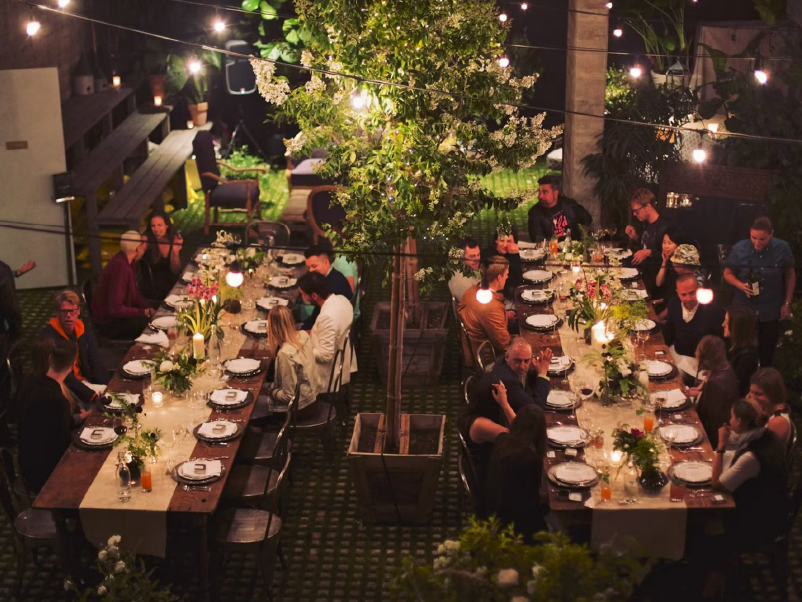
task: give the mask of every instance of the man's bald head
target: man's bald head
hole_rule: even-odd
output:
[[[518,335],[512,338],[505,352],[505,362],[516,374],[521,379],[525,378],[532,361],[532,349],[530,344],[523,338]]]

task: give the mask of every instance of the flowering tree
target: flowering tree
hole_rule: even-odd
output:
[[[274,77],[275,64],[252,58],[260,94],[269,102],[280,106],[284,117],[302,128],[294,139],[286,140],[287,154],[302,155],[323,147],[329,153],[318,174],[341,185],[335,200],[346,210],[342,230],[330,234],[339,247],[369,260],[372,254],[393,254],[391,353],[388,375],[388,448],[395,449],[400,396],[400,344],[403,339],[404,291],[405,251],[411,253],[408,241],[425,239],[427,255],[444,259],[429,262],[416,273],[416,280],[444,280],[459,264],[445,261],[463,235],[465,223],[484,207],[506,211],[535,198],[535,190],[514,191],[506,198],[496,197],[481,185],[482,176],[506,168],[517,170],[533,165],[562,130],[541,128],[545,114],[524,115],[514,106],[537,77],[518,73],[502,58],[508,25],[499,21],[495,3],[488,0],[353,0],[295,0],[299,19],[313,34],[300,62],[312,72],[307,84],[291,91],[286,79]]]

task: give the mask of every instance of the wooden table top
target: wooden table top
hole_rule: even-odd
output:
[[[122,87],[118,89],[113,89],[86,96],[75,95],[68,99],[61,107],[65,148],[68,149],[83,137],[87,132],[104,118],[119,104],[132,94],[133,90],[127,87]]]
[[[531,345],[534,353],[547,347],[551,349],[555,355],[563,355],[560,333],[556,330],[546,333],[536,332],[524,326],[526,317],[535,314],[554,313],[552,304],[542,305],[534,305],[521,302],[520,292],[527,289],[540,289],[552,287],[553,283],[545,284],[525,284],[516,289],[515,302],[521,336]],[[674,417],[682,420],[682,423],[696,425],[703,434],[703,442],[693,447],[701,447],[702,451],[691,451],[683,452],[677,449],[671,451],[672,461],[703,461],[712,463],[714,452],[704,431],[695,408],[691,407],[681,412],[675,412]],[[581,490],[583,498],[581,503],[563,499],[558,496],[559,488],[548,480],[549,504],[552,510],[575,513],[592,511],[583,504],[592,495],[592,490]],[[658,326],[645,344],[645,355],[650,359],[671,360],[671,355]],[[734,508],[735,504],[731,495],[725,492],[715,492],[723,494],[725,503],[713,504],[710,494],[686,499],[688,510]],[[549,451],[555,451],[555,457],[544,459],[544,472],[552,466],[570,460],[584,461],[584,452],[580,448],[576,457],[567,457],[564,451],[549,447]],[[650,381],[649,387],[650,392],[680,388],[682,379],[675,367],[676,374],[671,378],[658,382]],[[577,420],[568,413],[546,411],[547,425],[559,424],[576,424]],[[562,377],[550,377],[552,389],[570,389]],[[649,304],[649,319],[656,321],[656,315],[653,306]],[[555,264],[547,267],[553,271],[559,268]],[[644,288],[642,280],[637,283],[639,290]],[[565,320],[567,316],[559,316]],[[596,266],[600,269],[605,266]]]

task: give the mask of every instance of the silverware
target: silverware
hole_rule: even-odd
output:
[[[207,486],[192,486],[185,484],[181,487],[186,491],[211,491],[211,488]]]

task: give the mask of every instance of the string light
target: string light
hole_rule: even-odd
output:
[[[200,62],[196,59],[194,59],[189,62],[188,68],[189,70],[192,74],[198,74],[201,70],[202,66]]]
[[[216,32],[220,33],[224,31],[226,28],[226,23],[218,17],[213,23],[213,28]]]
[[[58,0],[58,7],[64,9],[62,8],[66,8],[69,5],[70,1],[71,0]]]
[[[611,2],[609,2],[605,4],[605,7],[608,9],[612,9],[613,7],[613,3]]]
[[[701,149],[695,149],[692,153],[693,160],[700,164],[704,162],[707,158],[707,154],[705,150]]]
[[[629,74],[634,78],[636,79],[641,77],[642,73],[642,69],[638,66],[634,66],[629,70]]]
[[[509,66],[510,62],[508,57],[504,56],[503,56],[499,58],[498,62],[500,67],[505,68]]]
[[[621,28],[617,28],[613,30],[613,36],[618,37],[616,38],[621,38],[623,34],[623,30]]]
[[[477,301],[482,304],[486,304],[490,303],[493,299],[493,292],[488,288],[481,288],[481,287],[477,290],[476,297]]]
[[[701,304],[706,305],[712,302],[714,297],[714,293],[713,290],[706,288],[699,288],[696,293],[697,301]]]
[[[229,286],[233,288],[237,288],[243,284],[244,280],[244,276],[241,270],[239,263],[235,261],[230,264],[229,270],[225,277],[226,282]]]
[[[506,13],[500,13],[498,19],[502,22],[506,22],[508,19],[508,17]]]
[[[524,10],[524,11],[528,9],[528,4],[526,3],[522,3],[521,5],[521,9]]]
[[[35,20],[30,20],[26,25],[26,32],[29,37],[33,37],[40,30],[41,26],[40,22]]]
[[[756,79],[761,85],[766,84],[766,83],[768,79],[768,75],[765,71],[758,69],[759,70],[755,70],[754,74]]]

